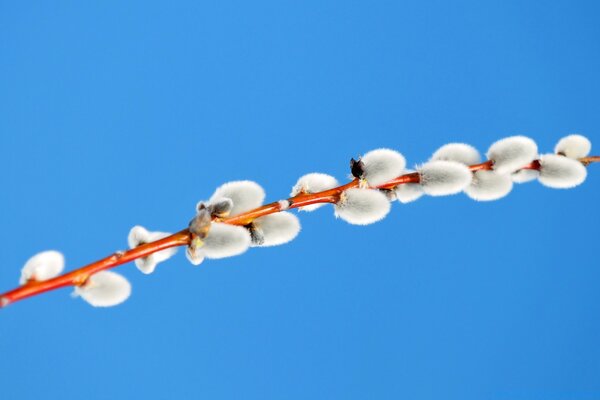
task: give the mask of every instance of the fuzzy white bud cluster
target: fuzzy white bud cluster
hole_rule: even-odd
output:
[[[74,296],[80,297],[94,307],[111,307],[123,303],[131,295],[131,285],[127,279],[120,274],[110,271],[101,271],[89,277],[84,285],[75,287]]]
[[[554,153],[565,156],[569,158],[574,159],[582,158],[588,156],[591,150],[592,145],[589,139],[581,135],[576,134],[572,134],[565,137],[560,140],[555,146]]]
[[[240,255],[252,247],[267,247],[285,244],[296,238],[302,228],[297,216],[286,210],[293,208],[303,211],[312,211],[332,202],[335,216],[353,225],[368,225],[384,219],[388,215],[393,199],[405,204],[413,202],[424,196],[434,197],[452,195],[463,192],[472,199],[479,201],[497,200],[509,194],[514,184],[537,180],[547,187],[565,189],[574,187],[586,181],[587,169],[580,159],[587,156],[591,149],[591,141],[580,135],[568,135],[556,144],[554,154],[538,155],[537,145],[532,139],[522,136],[512,136],[493,143],[486,153],[488,161],[481,164],[482,157],[474,147],[463,143],[446,144],[433,153],[429,161],[418,166],[414,170],[407,170],[405,157],[397,151],[383,148],[371,151],[357,160],[351,159],[351,174],[357,180],[340,187],[336,177],[321,173],[311,173],[300,177],[291,190],[291,198],[277,201],[262,209],[266,191],[258,184],[248,180],[228,182],[218,187],[208,201],[199,202],[196,207],[196,215],[187,230],[192,238],[186,252],[187,259],[194,265],[199,265],[206,259],[218,259]],[[74,294],[96,307],[106,307],[120,304],[130,296],[131,286],[123,276],[110,271],[102,271],[89,276],[83,283],[76,286]],[[21,272],[20,283],[24,285],[54,278],[64,269],[64,255],[55,251],[46,251],[36,255],[27,261]],[[137,267],[144,275],[153,273],[157,265],[173,256],[177,252],[175,247],[156,251],[134,261]],[[128,244],[131,249],[163,239],[171,235],[165,232],[151,232],[141,226],[134,226],[129,233]],[[258,209],[264,212],[263,216],[241,220],[245,226],[227,223],[227,219]]]
[[[579,161],[564,156],[552,154],[545,154],[540,157],[539,164],[540,162],[539,179],[540,183],[550,188],[567,189],[580,185],[586,179],[587,173],[587,169]]]
[[[443,146],[434,153],[429,161],[417,167],[415,172],[419,180],[406,181],[391,187],[387,184],[400,176],[414,172],[406,169],[405,157],[393,149],[379,149],[371,151],[360,158],[351,162],[352,174],[359,182],[358,186],[338,192],[334,206],[335,216],[351,224],[368,225],[384,219],[389,213],[392,200],[396,199],[402,203],[410,203],[426,195],[435,197],[464,193],[471,198],[480,201],[496,200],[505,196],[511,191],[514,182],[525,182],[538,179],[545,185],[555,187],[571,187],[582,182],[585,177],[585,167],[576,160],[569,159],[562,155],[543,156],[539,162],[540,170],[525,168],[538,157],[537,146],[533,140],[523,136],[514,136],[495,142],[486,153],[492,166],[472,172],[469,166],[479,164],[482,156],[474,147],[463,143],[451,143]],[[198,265],[206,259],[216,259],[240,255],[251,247],[268,247],[287,243],[297,236],[301,228],[298,218],[288,210],[297,197],[308,196],[328,191],[338,187],[339,183],[335,177],[321,173],[309,173],[299,178],[290,193],[292,198],[277,202],[279,212],[255,218],[245,226],[237,226],[221,222],[222,218],[233,217],[262,206],[266,193],[257,183],[250,181],[233,181],[220,186],[208,200],[198,203],[197,212],[210,212],[205,235],[196,237],[185,253],[192,264]],[[563,153],[580,156],[590,151],[584,139],[573,135],[562,140],[557,146]],[[302,211],[314,211],[327,203],[318,203],[296,207]],[[152,266],[161,261],[163,257],[145,259],[141,262]],[[163,237],[161,233],[155,232],[156,238]]]
[[[59,275],[64,270],[65,260],[63,254],[57,251],[49,250],[37,254],[32,257],[26,262],[21,271],[21,276],[19,282],[22,286],[23,285],[30,281],[43,281],[51,279]]]
[[[252,247],[267,247],[281,245],[292,241],[299,233],[301,229],[300,221],[296,215],[288,212],[281,212],[274,214],[265,216],[258,218],[252,223],[253,240]]]
[[[405,169],[406,163],[404,156],[400,153],[394,150],[384,148],[371,151],[365,154],[361,159],[363,166],[363,174],[361,177],[370,187],[378,186],[387,182],[401,175]]]
[[[513,173],[534,160],[538,154],[537,144],[530,138],[523,136],[512,136],[498,141],[492,144],[488,150],[487,155],[488,159],[493,161],[493,167],[495,172],[502,174]]]
[[[455,176],[451,168],[446,168],[445,173],[449,176],[428,176],[429,164],[435,161],[457,162],[466,166],[480,164],[481,158],[478,151],[471,146],[463,143],[452,143],[443,146],[434,153],[429,162],[417,169],[422,180],[419,184],[411,183],[399,185],[395,189],[396,198],[404,204],[420,198],[422,194],[437,195],[451,194],[462,191],[469,197],[478,201],[490,201],[502,198],[509,194],[513,187],[513,183],[522,183],[538,180],[543,185],[554,188],[569,188],[577,186],[585,180],[587,171],[584,165],[576,159],[589,155],[591,148],[590,140],[580,135],[570,135],[560,140],[555,149],[558,154],[553,154],[538,156],[538,147],[532,139],[522,136],[509,137],[498,141],[491,145],[486,154],[492,165],[492,169],[483,169],[472,172],[468,184],[461,189],[457,189],[467,180],[459,180],[458,169]],[[539,167],[529,165],[539,158]],[[437,192],[447,184],[448,192]],[[457,185],[452,192],[452,182]],[[432,184],[433,190],[426,188]]]
[[[75,287],[74,296],[79,296],[94,307],[107,307],[119,304],[126,300],[129,296],[131,291],[131,286],[126,278],[117,273],[109,271],[102,271],[92,275],[81,285]],[[30,258],[25,264],[21,272],[20,285],[26,285],[30,282],[39,282],[48,280],[57,277],[64,270],[65,260],[63,254],[53,250],[39,253]]]
[[[255,182],[247,180],[242,181],[235,181],[224,184],[218,188],[211,197],[207,204],[212,204],[223,201],[231,200],[232,206],[228,215],[233,216],[238,215],[246,211],[259,207],[263,204],[265,197],[265,191],[260,185]]]
[[[284,244],[294,239],[298,234],[301,228],[298,218],[289,212],[283,211],[289,207],[289,203],[286,199],[277,203],[282,211],[277,213],[256,218],[248,226],[237,226],[215,221],[211,222],[205,238],[198,238],[187,249],[186,256],[193,265],[199,265],[205,258],[216,259],[235,256],[243,253],[250,247],[266,247]],[[235,181],[224,184],[218,188],[208,202],[202,202],[197,206],[198,210],[206,209],[210,210],[217,202],[227,202],[232,204],[230,211],[226,214],[220,216],[235,216],[259,207],[263,204],[265,193],[261,186],[251,181]]]
[[[471,184],[465,189],[465,194],[471,198],[478,201],[488,201],[497,200],[509,194],[512,189],[513,185],[510,175],[506,174],[501,174],[495,171],[489,170],[482,170],[474,172]]]
[[[216,222],[212,222],[209,233],[200,246],[189,246],[186,253],[188,260],[194,265],[198,265],[202,263],[205,258],[212,259],[218,259],[230,257],[242,254],[248,249],[251,243],[251,236],[247,229],[243,227]]]
[[[480,153],[472,146],[464,143],[452,143],[444,145],[434,152],[429,161],[416,168],[419,178],[419,182],[402,183],[393,188],[393,196],[401,203],[406,204],[417,200],[424,195],[435,196],[444,196],[463,192],[469,197],[478,201],[490,201],[499,199],[509,194],[513,187],[513,183],[522,183],[538,180],[543,185],[554,188],[569,188],[577,186],[585,180],[587,171],[585,167],[578,159],[587,156],[591,149],[591,141],[580,135],[570,135],[560,140],[555,148],[556,154],[538,156],[538,148],[533,140],[524,136],[513,136],[498,141],[492,144],[486,154],[491,168],[481,168],[472,172],[469,166],[478,165],[482,160]],[[386,158],[382,157],[378,159],[378,170],[386,170],[391,168],[391,161],[385,166]],[[367,164],[360,158],[358,162],[363,161],[362,169],[366,170]],[[539,158],[539,165],[530,165]],[[403,170],[404,174],[412,173],[412,170]]]
[[[432,161],[440,160],[445,161],[453,161],[467,165],[474,165],[481,162],[481,156],[477,149],[470,145],[462,143],[450,143],[441,147],[436,151],[434,153],[431,158]]]
[[[445,196],[459,193],[467,187],[471,182],[472,178],[472,174],[468,166],[456,161],[435,160],[427,163],[418,168],[420,179],[420,183],[425,194],[432,196]]]
[[[356,225],[368,225],[379,221],[386,217],[390,210],[390,202],[385,194],[377,189],[361,188],[353,188],[345,191],[341,194],[340,199],[335,206],[335,215],[348,223]]]
[[[146,257],[140,258],[135,260],[135,265],[142,273],[147,274],[153,273],[158,263],[165,261],[173,256],[177,252],[177,248],[169,248],[153,253]],[[128,244],[131,249],[135,248],[143,244],[150,243],[164,238],[170,235],[170,233],[162,232],[151,232],[141,226],[135,226],[130,231],[128,238]]]

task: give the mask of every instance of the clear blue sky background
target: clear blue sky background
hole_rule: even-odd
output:
[[[179,230],[189,222],[197,200],[206,199],[221,182],[250,178],[264,185],[270,201],[285,197],[299,175],[317,170],[345,178],[349,158],[382,146],[399,149],[412,164],[424,161],[438,146],[453,141],[469,142],[484,151],[491,142],[508,135],[525,134],[537,139],[541,151],[551,151],[558,137],[578,131],[600,141],[600,8],[592,1],[529,2],[517,1],[312,2],[3,2],[0,6],[0,198],[1,219],[0,290],[16,286],[20,268],[32,254],[49,248],[65,252],[69,268],[78,267],[126,246],[127,231],[136,223],[158,230]],[[476,203],[463,196],[426,198],[407,206],[396,204],[386,221],[367,227],[355,227],[334,219],[330,208],[302,216],[303,230],[297,241],[283,247],[253,250],[242,256],[192,267],[181,254],[146,277],[129,264],[118,269],[132,281],[133,295],[122,307],[96,310],[62,290],[22,302],[0,312],[0,398],[9,399],[581,399],[600,398],[600,273],[598,255],[600,167],[593,165],[587,183],[572,191],[551,190],[535,183],[517,187],[508,198],[492,203]]]

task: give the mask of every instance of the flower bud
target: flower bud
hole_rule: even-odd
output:
[[[472,183],[463,191],[472,199],[479,201],[490,201],[499,199],[507,195],[511,191],[513,184],[510,175],[504,174],[500,174],[494,171],[484,170],[474,172]]]
[[[383,184],[403,174],[406,163],[405,159],[402,154],[394,150],[388,149],[378,149],[366,153],[360,160],[363,164],[363,174],[362,178],[366,180],[369,186],[375,187]]]
[[[90,276],[84,284],[75,288],[74,294],[79,296],[94,307],[108,307],[117,305],[125,301],[131,295],[131,286],[128,280],[120,274],[110,271],[102,271]]]
[[[487,153],[487,157],[494,162],[493,169],[500,174],[506,174],[511,173],[519,169],[532,162],[537,156],[537,144],[531,139],[524,136],[512,136],[498,141],[491,145]]]
[[[241,254],[247,250],[251,241],[250,234],[246,228],[239,226],[214,222],[212,225],[201,249],[206,257],[210,259],[217,259],[235,256]]]
[[[351,224],[360,225],[369,225],[382,219],[390,212],[390,203],[385,194],[377,190],[371,189],[352,188],[345,191],[341,194],[339,202],[335,206],[335,215],[340,218]]]
[[[260,217],[253,221],[252,226],[253,231],[260,232],[255,237],[260,239],[253,240],[253,246],[257,246],[264,247],[280,245],[291,241],[297,236],[301,228],[299,220],[294,214],[287,212],[280,212],[278,213]]]
[[[158,263],[165,261],[173,256],[177,252],[177,248],[174,247],[159,251],[142,258],[139,258],[134,261],[136,266],[142,273],[147,274],[153,273]],[[140,226],[134,226],[130,231],[128,238],[128,244],[131,249],[135,248],[141,245],[159,240],[171,235],[171,233],[163,232],[151,232]]]
[[[261,206],[263,203],[265,197],[265,193],[262,187],[255,182],[245,180],[247,181],[234,181],[226,183],[219,187],[212,196],[209,201],[210,204],[220,201],[224,198],[230,199],[233,203],[229,215],[234,216]]]
[[[589,139],[581,135],[574,134],[565,137],[560,140],[555,147],[555,153],[565,156],[569,158],[576,159],[586,157],[590,153],[591,149],[591,143]]]
[[[26,262],[21,271],[20,284],[22,285],[31,280],[36,281],[44,281],[58,276],[64,268],[65,261],[63,254],[57,251],[52,250],[46,251],[37,254],[32,257]]]
[[[460,192],[470,184],[473,175],[469,168],[464,164],[453,161],[443,161],[432,161],[425,164],[418,169],[420,177],[420,183],[425,193],[432,196],[441,196],[455,194]]]
[[[481,157],[477,149],[470,145],[462,143],[450,143],[439,148],[431,157],[431,161],[441,160],[444,161],[453,161],[468,165],[473,165],[481,163]]]
[[[582,163],[574,159],[563,156],[551,154],[545,154],[540,159],[540,170],[539,181],[545,186],[553,188],[568,189],[579,185],[585,181],[587,174],[587,169]]]

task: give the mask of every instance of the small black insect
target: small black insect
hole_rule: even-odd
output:
[[[364,164],[361,160],[360,158],[356,161],[353,157],[350,161],[351,174],[356,178],[360,179],[363,177],[364,173]]]

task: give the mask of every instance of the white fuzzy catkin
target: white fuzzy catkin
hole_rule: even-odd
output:
[[[59,275],[64,268],[65,261],[62,253],[52,250],[40,252],[29,259],[22,268],[19,282],[21,285],[27,283],[28,280],[43,281],[53,278]]]
[[[253,244],[253,246],[260,247],[266,247],[279,245],[287,243],[294,239],[301,230],[301,226],[299,220],[294,214],[287,212],[281,212],[257,218],[253,223],[254,228],[261,234],[262,243],[257,244]]]
[[[79,296],[94,307],[108,307],[117,305],[125,301],[131,295],[131,286],[128,280],[120,274],[110,271],[101,271],[91,276],[90,276],[84,285],[75,288],[74,294]]]
[[[219,187],[211,197],[209,203],[220,200],[223,198],[230,198],[233,202],[233,206],[229,215],[234,216],[258,207],[262,205],[265,197],[265,193],[262,187],[254,181],[243,180],[245,181],[234,181],[226,183]]]
[[[420,183],[423,189],[424,193],[433,196],[441,196],[455,194],[460,192],[470,184],[473,175],[469,168],[464,164],[454,161],[446,161],[439,160],[429,162],[418,168],[420,179]]]
[[[339,184],[336,178],[330,175],[319,173],[310,173],[300,177],[292,189],[290,196],[293,197],[301,193],[305,193],[309,194],[316,193],[331,189],[338,186]],[[297,208],[300,210],[305,211],[313,211],[321,207],[326,204],[320,203]]]
[[[472,146],[464,143],[450,143],[439,148],[431,157],[431,161],[441,160],[444,161],[453,161],[468,165],[473,165],[481,162],[481,156],[478,150]]]
[[[539,175],[539,171],[534,169],[521,169],[511,174],[511,178],[514,183],[525,183],[538,179]]]
[[[506,174],[511,173],[519,169],[533,161],[537,156],[537,144],[531,139],[524,136],[512,136],[498,141],[491,145],[487,153],[487,158],[494,161],[493,169],[500,174]]]
[[[589,139],[581,135],[577,134],[573,134],[563,138],[556,144],[555,149],[555,153],[564,154],[566,157],[575,159],[585,157],[590,153],[591,149],[591,143]]]
[[[371,151],[367,153],[360,159],[364,165],[363,171],[364,171],[363,177],[367,182],[369,186],[378,186],[387,182],[403,174],[406,164],[406,160],[402,154],[394,150],[384,148]]]
[[[250,234],[246,228],[239,226],[222,223],[213,222],[207,236],[204,240],[204,244],[200,249],[208,259],[217,259],[235,256],[244,253],[249,247],[251,242],[251,238]]]
[[[165,261],[178,252],[176,247],[166,249],[151,254],[146,257],[136,259],[135,262],[136,267],[144,274],[149,274],[153,273],[158,263]],[[172,234],[165,232],[151,232],[141,226],[134,226],[130,231],[128,238],[128,244],[131,249],[135,248],[142,244],[148,243],[165,238]]]
[[[540,172],[539,181],[545,186],[553,188],[566,189],[577,186],[585,181],[587,174],[587,169],[582,163],[574,159],[563,156],[551,154],[547,154],[540,157]]]
[[[423,187],[418,183],[404,183],[406,184],[401,184],[395,187],[394,190],[397,200],[402,203],[406,204],[417,200],[424,195]]]
[[[341,195],[340,200],[335,206],[335,215],[340,218],[351,224],[360,225],[366,225],[374,223],[384,218],[390,212],[390,203],[385,194],[377,190],[369,189],[354,188],[344,191]]]
[[[495,171],[483,170],[474,172],[473,177],[473,182],[463,191],[472,199],[479,201],[490,201],[499,199],[507,195],[512,190],[513,183],[509,174],[500,174]]]

